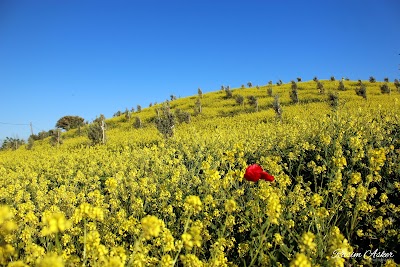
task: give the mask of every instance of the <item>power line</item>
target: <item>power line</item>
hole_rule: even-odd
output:
[[[12,123],[0,122],[0,124],[6,125],[10,125],[23,126],[29,126],[30,124],[15,123]]]

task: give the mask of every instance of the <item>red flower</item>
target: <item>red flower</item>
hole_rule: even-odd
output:
[[[274,179],[274,177],[268,173],[264,171],[263,171],[262,167],[257,164],[253,164],[253,165],[248,166],[244,175],[244,178],[249,181],[255,182],[261,179],[263,179],[267,181],[271,181],[271,183]]]

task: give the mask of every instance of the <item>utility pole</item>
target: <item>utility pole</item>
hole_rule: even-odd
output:
[[[102,134],[102,143],[105,144],[105,124],[103,119],[102,121],[102,126],[101,124]]]

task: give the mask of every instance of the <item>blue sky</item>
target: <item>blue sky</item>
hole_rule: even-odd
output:
[[[352,79],[367,79],[372,75],[378,80],[399,78],[400,48],[400,15],[400,2],[396,0],[388,1],[369,0],[285,1],[249,0],[245,1],[133,0],[57,0],[0,0],[0,142],[5,136],[27,138],[31,132],[28,125],[32,121],[34,132],[52,129],[58,119],[65,115],[78,115],[90,121],[100,114],[110,117],[117,111],[140,105],[145,108],[151,103],[164,101],[172,94],[183,97],[196,94],[198,86],[205,92],[218,90],[222,84],[237,87],[250,81],[254,84],[264,85],[270,80],[275,82],[281,78],[285,83],[299,76],[310,81],[315,75],[321,79],[348,77]]]

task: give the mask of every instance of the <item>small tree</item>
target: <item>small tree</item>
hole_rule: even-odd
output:
[[[233,97],[233,95],[232,91],[228,88],[226,88],[225,91],[226,95],[225,98],[228,99]]]
[[[267,92],[268,96],[272,96],[272,81],[269,81],[268,83],[268,87]]]
[[[399,90],[400,88],[400,83],[398,79],[395,79],[394,82],[394,84],[397,90]]]
[[[190,113],[185,111],[179,110],[181,109],[176,109],[175,112],[175,116],[177,119],[179,123],[184,123],[182,122],[190,123]]]
[[[97,118],[94,120],[93,119],[93,123],[96,123],[101,124],[103,120],[104,122],[105,120],[105,116],[102,114],[101,113],[99,117],[95,117]]]
[[[365,100],[366,98],[367,100],[366,87],[362,82],[360,86],[361,87],[359,87],[355,89],[356,93],[358,96],[362,96]]]
[[[301,82],[302,80],[302,78],[301,77],[297,77],[297,82]]]
[[[129,122],[131,118],[131,113],[128,109],[127,107],[124,113],[125,115],[125,120]]]
[[[94,145],[102,143],[105,144],[106,140],[106,129],[105,116],[102,114],[94,120],[92,124],[89,125],[88,132],[88,137],[92,142]]]
[[[244,89],[245,87],[245,85],[243,83],[241,86],[241,89]]]
[[[164,103],[161,109],[161,113],[159,117],[157,117],[156,122],[156,126],[160,133],[166,138],[172,137],[174,133],[175,122],[175,118],[173,114],[170,110],[170,108],[168,104]]]
[[[389,78],[387,77],[385,77],[384,80],[384,82],[388,83],[389,82]]]
[[[322,82],[318,81],[317,84],[317,88],[320,94],[324,94],[325,93],[324,84],[323,86]]]
[[[133,124],[134,128],[139,129],[137,128],[142,128],[142,122],[139,116],[137,116],[136,115],[135,120]]]
[[[202,113],[202,104],[200,98],[197,98],[195,105],[196,108],[195,113],[196,114]]]
[[[37,134],[38,140],[42,140],[52,135],[53,133],[52,129],[51,131],[41,131]]]
[[[372,76],[370,76],[369,81],[371,83],[375,83],[376,81],[376,79]]]
[[[313,79],[314,82],[318,82],[319,81],[316,75]]]
[[[198,88],[198,94],[199,98],[202,98],[203,94],[201,88]]]
[[[345,86],[344,85],[344,84],[342,79],[339,83],[338,89],[339,91],[343,91],[347,90]]]
[[[102,143],[103,139],[103,129],[100,123],[93,123],[89,125],[88,132],[88,137],[94,145]]]
[[[267,90],[267,94],[268,96],[272,96],[273,92],[272,87],[269,87]]]
[[[250,89],[252,87],[252,83],[250,82],[248,82],[247,85]]]
[[[237,95],[235,98],[236,103],[239,105],[244,105],[244,97],[241,95]]]
[[[337,108],[339,104],[339,95],[336,93],[330,92],[328,96],[328,100],[329,104],[333,109],[337,109]]]
[[[292,81],[291,89],[292,89],[290,93],[290,97],[293,103],[297,103],[299,102],[298,95],[298,88],[296,82]]]
[[[275,95],[273,103],[273,108],[277,116],[282,123],[282,115],[283,111],[281,106],[280,104],[279,95]]]
[[[51,132],[50,144],[53,146],[58,146],[62,144],[63,143],[60,129],[53,129],[55,130]]]
[[[177,99],[175,95],[171,94],[170,97],[171,102],[172,101]]]
[[[142,109],[141,105],[137,105],[137,109],[136,107],[138,113],[140,113]]]
[[[391,92],[391,91],[387,83],[384,84],[380,87],[382,95],[383,94],[390,94]]]
[[[258,100],[255,96],[251,95],[252,96],[248,96],[248,100],[249,104],[250,105],[255,107],[256,111],[258,111]]]
[[[331,81],[335,81],[335,77],[333,76],[331,76],[330,79]]]
[[[28,142],[26,148],[27,150],[31,150],[33,147],[35,139],[32,137],[32,135],[28,138]]]

